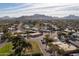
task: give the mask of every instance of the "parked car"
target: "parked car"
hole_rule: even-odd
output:
[[[45,44],[45,41],[43,40],[41,40],[42,44]]]

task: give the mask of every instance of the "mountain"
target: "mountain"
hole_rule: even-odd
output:
[[[72,15],[68,15],[68,16],[63,17],[63,19],[79,19],[79,16]]]
[[[33,14],[35,15],[27,16],[23,16],[19,17],[19,19],[23,19],[32,20],[39,20],[37,19],[44,20],[50,20],[54,18],[51,16],[42,15],[38,14]]]
[[[62,17],[58,18],[60,17],[54,17],[45,15],[37,14],[33,14],[35,15],[25,16],[17,17],[13,17],[5,16],[0,18],[0,20],[18,20],[22,21],[31,20],[54,20],[52,19],[56,20],[55,19],[59,20],[64,19],[79,19],[79,16],[72,15],[64,16],[66,17]]]
[[[3,16],[5,17],[0,17],[0,19],[10,19],[10,17],[8,16]]]

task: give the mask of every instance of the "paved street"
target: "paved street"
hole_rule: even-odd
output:
[[[43,40],[43,37],[47,34],[45,33],[41,36],[33,38],[29,38],[28,40],[33,40],[37,41],[42,52],[44,56],[50,56],[50,52],[49,54],[46,50],[46,44],[42,44],[41,40]],[[52,38],[57,37],[57,30],[56,32],[50,33],[50,37]],[[22,30],[21,29],[22,24],[21,22],[18,26],[18,29]]]
[[[44,56],[48,56],[49,54],[45,51],[46,47],[46,45],[44,44],[42,44],[41,40],[43,40],[44,35],[39,37],[33,38],[29,38],[32,40],[33,40],[37,41],[42,52]]]
[[[20,30],[22,30],[21,26],[22,26],[23,23],[20,23],[17,28]]]
[[[32,40],[36,40],[37,41],[42,52],[44,56],[50,56],[50,53],[46,52],[45,48],[46,50],[46,44],[42,44],[41,40],[43,40],[43,38],[45,35],[44,33],[42,36],[34,38],[29,38]],[[57,36],[57,32],[53,33],[52,33],[51,37],[53,38]]]

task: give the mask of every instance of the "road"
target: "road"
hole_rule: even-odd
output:
[[[46,45],[44,44],[42,44],[41,40],[43,40],[43,36],[42,36],[35,38],[31,38],[31,40],[36,40],[37,41],[40,48],[44,56],[50,56],[48,55],[50,54],[45,51],[46,47]]]
[[[42,52],[44,56],[49,56],[52,55],[45,50],[46,48],[46,44],[42,44],[41,40],[43,40],[43,38],[45,35],[44,33],[42,36],[34,38],[31,38],[31,40],[36,40],[37,41]],[[55,33],[52,33],[51,37],[53,38],[57,36],[57,32],[53,32]]]
[[[45,32],[43,35],[38,37],[33,38],[29,38],[32,40],[36,40],[37,41],[40,48],[44,56],[50,56],[50,53],[49,53],[45,50],[47,46],[45,45],[47,44],[42,44],[41,40],[43,40],[43,38],[46,34]],[[51,34],[50,35],[51,38],[53,38],[57,36],[57,31]],[[22,24],[21,22],[18,26],[18,29],[21,30],[22,28],[21,29]],[[28,38],[28,40],[29,40],[29,39]]]
[[[17,28],[19,29],[17,30],[22,30],[22,24],[24,23],[20,23]]]

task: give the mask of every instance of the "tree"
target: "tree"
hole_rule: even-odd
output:
[[[40,32],[40,30],[43,26],[44,28],[44,23],[41,21],[40,21],[36,23],[35,26],[36,27],[37,27]]]
[[[49,53],[53,54],[52,53],[54,54],[52,55],[56,55],[55,56],[59,54],[57,54],[58,50],[58,46],[57,45],[53,45],[52,43],[47,44],[49,45]]]
[[[27,40],[29,38],[30,34],[28,30],[26,32],[27,36]]]
[[[52,52],[54,56],[55,54],[55,56],[58,55],[62,55],[66,52],[64,50],[59,48],[58,46],[51,43],[47,44],[49,45],[49,51],[52,55]]]
[[[46,36],[45,34],[44,40],[45,40],[47,44],[53,41],[53,39],[49,37],[51,36],[47,34]]]
[[[32,45],[28,42],[27,42],[22,38],[20,37],[22,36],[17,36],[12,38],[12,43],[14,47],[12,48],[15,50],[14,55],[25,55],[26,48],[30,47],[31,49],[32,47]],[[17,52],[16,53],[16,51],[17,51]]]
[[[8,26],[5,25],[1,28],[3,29],[3,33],[9,32],[8,31]]]

